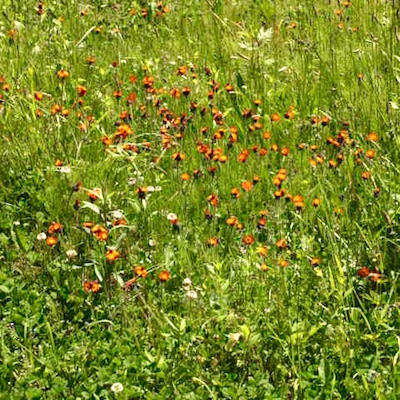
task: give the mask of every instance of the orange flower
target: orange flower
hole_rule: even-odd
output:
[[[190,175],[187,173],[183,173],[181,176],[181,180],[183,181],[187,181],[190,180]]]
[[[85,86],[81,85],[77,85],[77,88],[76,88],[78,96],[82,97],[86,95],[87,91],[87,88]]]
[[[272,150],[270,151],[277,152],[279,150],[279,146],[276,144],[272,144],[270,148]]]
[[[286,115],[284,115],[286,119],[290,119],[288,120],[294,119],[295,115],[294,111],[294,107],[292,105],[285,114]]]
[[[96,201],[101,195],[101,189],[99,188],[95,188],[93,189],[88,191],[88,193],[89,197],[92,202]]]
[[[148,188],[145,186],[137,188],[136,193],[138,194],[139,198],[144,199],[145,199],[146,195],[147,191],[148,193]]]
[[[272,122],[279,122],[281,119],[280,115],[277,113],[275,113],[271,115],[270,118]]]
[[[53,234],[61,231],[63,227],[59,222],[53,222],[50,226],[48,230],[48,232],[50,235],[54,235]]]
[[[247,159],[248,155],[250,154],[249,150],[245,149],[243,150],[242,150],[238,157],[238,162],[240,162],[244,163]]]
[[[336,168],[337,166],[337,162],[334,160],[329,160],[329,161],[328,163],[330,168]]]
[[[133,93],[131,93],[127,96],[127,100],[126,101],[128,106],[134,104],[136,102],[137,98],[137,94],[132,92]]]
[[[116,140],[119,138],[121,138],[126,139],[129,134],[130,136],[133,132],[132,128],[127,124],[122,124],[118,126],[117,130],[114,135],[114,139]]]
[[[113,222],[113,226],[123,226],[127,225],[127,221],[124,219],[115,219]]]
[[[91,289],[91,282],[89,281],[85,281],[83,285],[83,288],[86,293],[88,293]]]
[[[217,207],[219,203],[219,201],[218,196],[214,194],[212,194],[208,196],[207,199],[208,202],[215,207]]]
[[[369,133],[367,137],[367,140],[374,142],[378,141],[379,139],[378,135],[377,134],[377,133],[372,131],[372,132]]]
[[[184,75],[186,74],[188,69],[187,66],[180,66],[178,69],[178,75]]]
[[[357,271],[357,275],[362,278],[365,278],[369,276],[371,272],[369,268],[365,266],[360,268]]]
[[[286,268],[289,264],[287,260],[280,260],[279,263],[280,266],[284,268]]]
[[[323,126],[324,126],[328,125],[331,119],[329,119],[331,118],[327,116],[323,116],[321,119],[321,122]]]
[[[258,254],[262,257],[265,257],[268,253],[268,248],[265,246],[258,246],[256,250]]]
[[[361,176],[363,180],[367,180],[371,177],[371,173],[368,171],[364,171],[366,172],[363,172]]]
[[[231,190],[231,194],[232,198],[237,199],[241,196],[241,194],[238,188],[234,188]]]
[[[105,228],[99,225],[96,225],[91,228],[91,232],[97,240],[104,241],[106,241],[108,238],[108,230]]]
[[[210,247],[216,247],[218,245],[219,241],[220,240],[216,237],[212,237],[207,240],[207,245]]]
[[[143,79],[143,84],[146,89],[152,88],[154,84],[154,77],[150,76],[145,76]]]
[[[37,101],[41,101],[43,98],[43,93],[39,92],[35,92],[35,95],[34,96]]]
[[[103,144],[103,145],[108,146],[110,146],[113,142],[113,141],[110,137],[106,136],[104,137],[102,137],[101,140]]]
[[[70,75],[71,74],[67,71],[62,69],[61,70],[57,72],[57,76],[61,79],[63,80],[69,77]]]
[[[226,221],[226,223],[230,226],[234,226],[236,225],[238,221],[237,217],[233,216],[229,217]]]
[[[281,249],[283,249],[287,248],[287,241],[285,239],[281,239],[276,242],[276,246]]]
[[[242,241],[245,244],[250,246],[250,245],[254,244],[255,240],[254,236],[250,234],[243,236]]]
[[[377,271],[379,270],[374,269],[374,271],[369,274],[369,278],[374,282],[378,282],[381,277],[381,274]]]
[[[211,166],[208,168],[208,172],[212,175],[214,175],[217,171],[217,167],[215,166]]]
[[[146,278],[148,276],[148,272],[143,266],[139,265],[134,268],[134,273],[138,276],[144,278]]]
[[[172,159],[175,161],[179,161],[177,162],[184,160],[186,157],[183,153],[177,152],[172,155]]]
[[[94,64],[96,62],[96,58],[93,56],[89,56],[88,58],[87,56],[86,62],[90,65]]]
[[[268,270],[268,266],[264,263],[265,264],[261,264],[260,267],[261,271],[266,272]]]
[[[179,97],[180,99],[181,94],[180,89],[176,88],[174,88],[170,90],[170,92],[171,96],[178,99]]]
[[[321,200],[318,198],[314,198],[312,202],[312,205],[315,207],[317,207],[321,204]]]
[[[265,218],[261,217],[258,222],[257,227],[259,229],[263,229],[265,228],[267,224],[267,220]]]
[[[54,236],[49,236],[48,238],[47,236],[46,242],[48,246],[53,247],[58,243],[58,239]]]
[[[253,187],[253,185],[251,181],[245,181],[241,183],[241,186],[245,192],[249,192]]]
[[[267,131],[263,133],[263,138],[264,140],[268,140],[270,139],[272,135],[271,136],[271,132]]]
[[[283,147],[281,150],[281,154],[284,156],[288,156],[290,152],[290,149],[287,147]]]
[[[53,115],[55,115],[60,112],[61,112],[61,106],[58,104],[54,105],[50,110],[50,113]]]
[[[228,93],[232,93],[234,90],[233,85],[229,83],[227,83],[225,87],[225,89],[227,92]]]
[[[376,151],[374,150],[367,150],[366,153],[365,152],[367,158],[372,159],[375,157],[376,153]]]
[[[274,178],[273,179],[273,184],[278,188],[280,188],[282,183],[281,179],[278,178],[280,177],[276,177]]]
[[[242,231],[244,228],[244,224],[239,222],[237,222],[235,226],[235,227],[238,231]]]
[[[115,261],[120,257],[120,253],[117,250],[113,249],[108,249],[106,253],[106,260],[110,262],[114,262]]]
[[[321,260],[319,259],[321,258],[313,257],[310,261],[313,267],[317,267],[320,263]]]
[[[164,282],[168,281],[169,280],[171,276],[170,272],[166,271],[162,271],[158,276],[161,281]]]
[[[91,289],[93,293],[97,293],[101,288],[101,286],[98,281],[99,280],[96,280],[91,282]]]

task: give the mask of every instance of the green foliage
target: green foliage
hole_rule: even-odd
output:
[[[153,2],[75,1],[44,2],[11,0],[1,2],[0,29],[0,166],[0,399],[335,399],[398,398],[400,391],[399,224],[400,98],[399,8],[395,1],[224,1],[220,0]],[[231,191],[236,188],[241,196],[234,198]],[[368,135],[376,131],[378,140]]]

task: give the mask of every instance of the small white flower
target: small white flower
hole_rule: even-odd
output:
[[[191,282],[190,278],[185,278],[183,281],[184,290],[185,288],[186,290],[189,289],[189,288],[192,284],[192,280]]]
[[[14,221],[14,225],[16,226],[20,226],[20,221]]]
[[[154,247],[156,244],[154,240],[153,239],[149,239],[149,243],[148,241],[150,247]]]
[[[66,254],[69,259],[72,259],[76,257],[77,256],[77,252],[73,249],[71,249],[67,251]]]
[[[167,215],[167,219],[170,221],[173,221],[178,219],[177,215],[174,213],[170,213]]]
[[[115,219],[123,219],[124,217],[123,213],[119,210],[114,210],[116,211],[112,211],[112,217]]]
[[[188,298],[193,299],[197,299],[198,297],[198,296],[197,292],[193,290],[188,290],[186,294]]]
[[[111,387],[111,391],[115,393],[119,393],[123,391],[124,388],[122,384],[118,382],[114,383]]]
[[[39,54],[42,50],[39,45],[37,45],[33,47],[32,52],[34,54]]]
[[[37,240],[42,241],[46,239],[47,237],[46,233],[44,232],[42,232],[37,235]]]
[[[230,341],[233,345],[234,344],[238,343],[242,335],[242,333],[238,332],[240,333],[230,333],[228,339],[229,337],[229,343]]]
[[[135,185],[137,181],[137,179],[133,177],[132,177],[128,179],[128,184],[131,186]]]
[[[62,166],[61,168],[60,166],[59,172],[66,174],[69,174],[71,172],[71,168],[67,166]]]

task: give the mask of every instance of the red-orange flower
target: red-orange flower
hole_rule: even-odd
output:
[[[98,281],[98,280],[94,280],[96,281],[85,281],[83,285],[83,288],[86,293],[92,291],[93,293],[97,293],[101,288],[101,286]]]
[[[255,241],[255,239],[253,235],[249,234],[244,236],[243,235],[242,242],[247,245],[252,245]]]
[[[61,70],[57,72],[57,76],[61,79],[63,80],[69,77],[70,75],[71,74],[67,71],[62,69]]]
[[[371,272],[369,268],[365,266],[360,268],[357,271],[357,275],[362,278],[365,278],[369,276]]]
[[[54,236],[49,236],[48,238],[47,236],[46,242],[48,246],[53,247],[58,243],[58,239]]]
[[[117,250],[113,249],[109,249],[106,253],[106,260],[110,262],[113,262],[117,260],[120,256],[120,254]]]
[[[208,196],[207,199],[208,202],[215,207],[217,207],[219,203],[219,200],[217,195],[216,194],[212,194]]]
[[[61,231],[63,227],[59,222],[53,222],[50,226],[48,230],[48,232],[50,235],[54,235],[53,234]]]
[[[281,239],[276,242],[276,246],[281,249],[283,249],[287,248],[287,241],[285,239]]]
[[[210,247],[216,247],[218,245],[219,241],[220,240],[216,237],[212,237],[207,240],[207,245]]]
[[[134,269],[135,274],[140,277],[145,278],[148,276],[148,271],[143,266],[139,265],[140,266],[136,266]]]
[[[108,233],[109,233],[107,229],[99,225],[96,225],[91,228],[92,235],[93,234],[96,239],[102,241],[106,241],[108,238]]]
[[[166,271],[162,271],[158,276],[161,281],[164,282],[168,281],[169,280],[171,276],[170,272]]]
[[[77,88],[77,92],[78,96],[82,97],[86,95],[87,91],[87,88],[86,87],[82,85],[78,85]]]
[[[241,183],[241,186],[243,190],[247,192],[251,190],[253,187],[253,185],[251,181],[245,181]]]

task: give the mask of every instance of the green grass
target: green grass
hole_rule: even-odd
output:
[[[36,2],[3,0],[0,18],[0,95],[0,385],[0,399],[393,399],[400,396],[400,333],[399,294],[400,230],[399,221],[400,31],[399,8],[397,1],[353,0],[350,5],[334,1],[217,1],[171,1],[160,6],[142,1],[46,2],[41,9]],[[274,179],[281,168],[286,170],[283,199],[276,199]],[[82,222],[91,222],[108,230],[107,240],[99,240]],[[128,124],[134,133],[119,141],[114,135],[122,124]],[[41,233],[58,238],[55,247],[37,238]],[[90,202],[88,190],[101,188],[99,199]],[[304,196],[301,210],[286,196]],[[115,249],[120,258],[107,262],[106,251]],[[84,287],[96,280],[102,286],[97,293]],[[243,230],[226,223],[232,215],[243,225]],[[144,88],[145,77],[154,77],[154,90]],[[61,232],[47,232],[54,221],[62,224]],[[241,185],[260,177],[248,193]],[[137,265],[147,269],[147,277],[137,276]],[[328,124],[312,123],[314,117],[327,117]],[[245,163],[237,160],[245,149],[250,150]],[[230,128],[237,127],[237,140],[232,144]],[[87,93],[79,98],[77,85],[85,86]],[[116,382],[123,384],[123,392],[113,393]],[[160,280],[161,271],[171,274],[166,283]],[[377,132],[379,141],[368,140],[369,132]],[[130,93],[138,95],[135,103],[126,103]],[[70,73],[64,80],[57,76],[60,69]],[[209,204],[211,194],[218,196],[218,205]],[[233,199],[231,189],[239,188],[240,198]],[[185,156],[181,162],[172,158],[177,151]],[[283,238],[288,246],[281,249],[275,244]],[[179,99],[170,94],[171,89],[181,90]],[[218,161],[218,147],[228,160]],[[271,122],[273,113],[281,116],[279,122]],[[210,238],[219,239],[215,247],[208,244]],[[113,226],[116,219],[123,219],[125,225]],[[371,274],[362,278],[363,267],[367,267]],[[120,121],[125,110],[132,119]],[[316,197],[322,201],[319,207],[311,204]],[[199,153],[203,143],[210,155]],[[182,65],[188,68],[183,75],[177,72]],[[105,137],[112,138],[109,146],[102,143]],[[293,108],[294,119],[284,117]],[[243,243],[248,234],[255,242]],[[181,177],[186,172],[191,178],[185,182]],[[214,136],[223,127],[222,139]],[[137,190],[151,187],[142,196]],[[187,97],[182,92],[185,87],[191,88]],[[368,149],[377,152],[370,160]],[[53,112],[58,103],[62,112]],[[61,159],[64,169],[55,165]],[[287,146],[288,156],[280,153]]]

